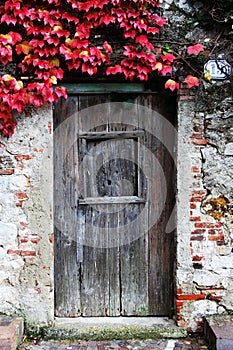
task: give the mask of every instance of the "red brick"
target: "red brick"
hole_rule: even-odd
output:
[[[196,172],[194,173],[199,172],[200,172],[200,168],[196,166],[192,166],[191,170],[193,171],[191,172]]]
[[[216,230],[214,229],[209,229],[208,232],[210,234],[216,234]]]
[[[8,249],[7,252],[7,254],[16,254],[22,256],[35,256],[36,254],[36,252],[35,251],[25,250],[18,250]]]
[[[176,308],[176,313],[180,313],[182,309],[182,307],[178,306]]]
[[[209,229],[208,232],[210,235],[217,234],[223,234],[223,233],[222,229],[216,228],[218,229]]]
[[[33,258],[35,257],[24,257],[24,261],[28,263],[33,263],[35,259]]]
[[[41,294],[41,289],[39,288],[34,288],[37,293],[40,294]]]
[[[8,249],[7,252],[7,254],[15,254],[20,255],[21,251],[19,250]]]
[[[177,295],[182,294],[182,289],[177,289],[176,292]]]
[[[215,228],[216,226],[216,224],[207,222],[203,222],[199,223],[195,223],[195,227],[198,228]]]
[[[202,235],[195,235],[191,236],[190,240],[193,241],[200,241],[205,240],[204,236]]]
[[[49,239],[50,243],[54,243],[54,233],[51,233],[51,234]]]
[[[28,197],[26,193],[24,192],[20,192],[16,193],[16,196],[20,199],[28,199]]]
[[[18,166],[19,169],[24,169],[24,164],[22,162],[18,162],[17,166]]]
[[[177,326],[181,327],[185,327],[188,326],[189,322],[188,321],[178,320],[176,322]]]
[[[224,234],[220,234],[215,236],[210,236],[209,235],[208,240],[213,241],[223,241],[224,239]]]
[[[178,301],[177,299],[176,304],[176,306],[183,306],[184,302],[183,304],[183,301]]]
[[[191,216],[190,219],[190,221],[201,221],[201,217],[200,216],[194,217]]]
[[[19,155],[15,156],[15,158],[17,161],[28,160],[32,159],[32,156],[28,155]]]
[[[205,233],[206,230],[204,229],[197,229],[193,231],[192,230],[191,234],[195,234],[200,235],[204,233]]]
[[[209,300],[214,300],[212,301],[220,302],[222,300],[222,296],[218,296],[212,295],[209,297]]]
[[[196,204],[194,203],[190,203],[190,209],[196,209]]]
[[[44,151],[44,149],[36,149],[35,147],[34,152],[39,153],[43,153]]]
[[[35,251],[27,250],[21,250],[21,251],[20,255],[23,256],[35,256],[36,254],[36,252]]]
[[[179,300],[196,300],[205,299],[206,295],[205,297],[205,294],[187,294],[185,295],[178,295],[177,298]]]
[[[40,240],[40,238],[32,238],[31,241],[33,244],[38,244],[38,243]]]
[[[21,237],[20,239],[20,243],[27,243],[28,241],[28,237]]]
[[[205,190],[195,190],[193,191],[192,192],[192,196],[196,196],[194,195],[200,196],[204,195],[208,192]]]
[[[27,223],[23,222],[19,222],[20,225],[24,227],[27,227],[29,225]]]
[[[14,173],[14,169],[0,169],[0,175],[12,175]]]
[[[203,146],[207,145],[207,140],[205,139],[201,140],[196,140],[192,142],[194,145]]]
[[[48,125],[49,133],[52,134],[52,122],[50,122],[52,121],[48,122]]]
[[[191,138],[202,139],[203,135],[202,137],[202,134],[198,133],[194,133],[189,137]]]
[[[203,260],[204,257],[202,256],[196,256],[198,255],[192,257],[193,262],[194,261],[199,261]]]
[[[202,197],[191,197],[189,201],[192,202],[202,202]]]

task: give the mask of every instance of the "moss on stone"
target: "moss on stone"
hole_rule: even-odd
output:
[[[161,325],[157,325],[154,327],[140,327],[136,326],[130,327],[114,327],[108,328],[104,327],[74,328],[64,328],[44,327],[40,329],[40,338],[47,340],[63,340],[67,339],[76,341],[79,340],[93,341],[102,340],[114,340],[119,339],[123,340],[134,339],[159,339],[180,338],[184,338],[187,336],[187,332],[185,329],[178,327],[165,327]]]

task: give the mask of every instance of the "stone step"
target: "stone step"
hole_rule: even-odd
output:
[[[0,316],[0,349],[3,350],[15,350],[16,348],[21,342],[23,338],[24,328],[24,323],[22,318],[16,318],[5,316]]]
[[[150,338],[157,339],[175,339],[187,337],[187,331],[184,329],[175,325],[174,321],[167,318],[157,317],[107,317],[103,318],[99,317],[81,317],[74,319],[56,318],[53,327],[44,327],[41,334],[43,339],[49,340],[53,339],[57,340],[64,339],[79,339],[93,341],[100,340],[131,339],[137,337],[137,339],[146,339]]]
[[[213,315],[205,318],[204,327],[204,331],[205,337],[209,344],[211,350],[232,350],[233,348],[233,316],[229,315]]]

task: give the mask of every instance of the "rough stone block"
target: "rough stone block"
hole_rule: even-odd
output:
[[[233,317],[232,317],[228,315],[215,315],[206,318],[204,324],[204,330],[205,336],[209,344],[211,350],[232,350],[233,348]]]
[[[3,246],[6,247],[10,246],[12,249],[12,245],[14,248],[16,244],[17,232],[17,226],[13,224],[9,223],[1,222],[0,220],[0,241]]]
[[[9,341],[16,339],[16,328],[12,326],[0,326],[0,340],[11,340]]]
[[[0,349],[15,350],[16,348],[16,328],[12,326],[0,326]]]
[[[0,349],[3,350],[15,350],[16,346],[15,348],[15,343],[14,345],[11,341],[5,340],[0,340]]]
[[[225,155],[228,156],[233,156],[233,143],[228,143],[226,146],[225,151]]]
[[[6,316],[2,316],[1,318],[0,316],[0,349],[3,350],[15,350],[18,345],[22,342],[24,330],[24,324],[23,319],[19,318],[14,318]]]

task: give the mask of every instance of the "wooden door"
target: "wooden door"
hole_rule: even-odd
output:
[[[175,197],[175,175],[174,156],[169,153],[162,141],[166,138],[162,120],[152,117],[155,110],[159,111],[168,119],[173,120],[175,115],[175,102],[155,93],[132,92],[115,94],[106,91],[97,93],[74,93],[66,100],[62,99],[56,106],[54,112],[54,163],[55,167],[54,188],[55,256],[55,315],[59,317],[98,316],[123,316],[171,315],[173,302],[174,231],[166,233],[166,226],[174,205]]]

